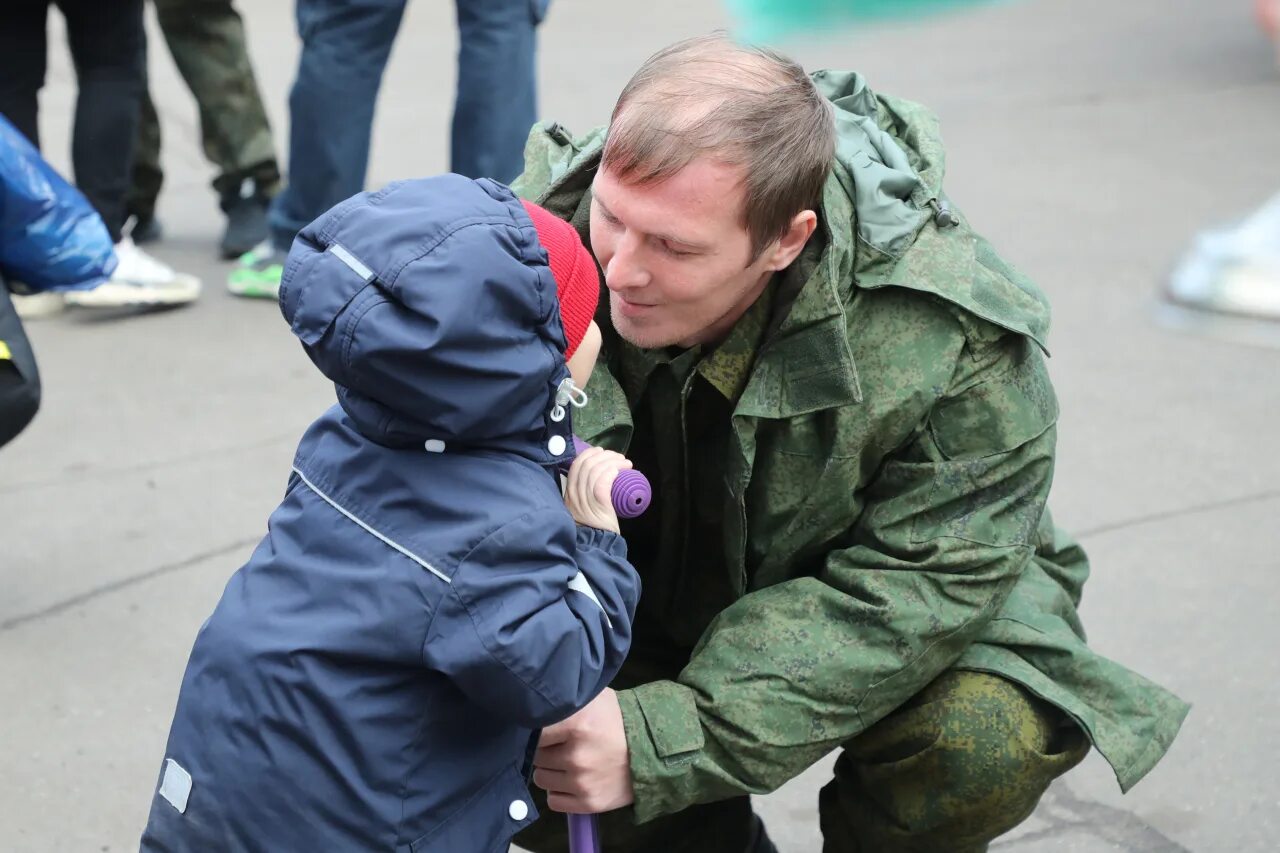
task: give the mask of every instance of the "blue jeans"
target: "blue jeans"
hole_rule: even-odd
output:
[[[336,204],[364,189],[375,101],[385,66],[402,17],[406,0],[296,0],[297,27],[303,44],[297,75],[289,97],[291,120],[287,187],[273,199],[269,214],[273,244],[286,252],[299,230]],[[490,177],[509,183],[523,170],[523,144],[536,117],[535,56],[537,27],[550,0],[456,0],[459,32],[458,80],[451,138],[451,170],[470,177]]]

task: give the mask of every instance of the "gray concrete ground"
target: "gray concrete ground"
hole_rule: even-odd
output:
[[[876,87],[935,105],[950,146],[948,191],[1007,256],[1041,282],[1055,304],[1052,366],[1063,408],[1055,516],[1082,535],[1096,562],[1082,611],[1096,647],[1180,692],[1196,706],[1169,757],[1130,795],[1121,797],[1106,765],[1095,756],[1053,788],[1033,818],[993,848],[1002,851],[1264,851],[1277,849],[1280,809],[1276,598],[1280,461],[1273,438],[1280,415],[1280,351],[1162,329],[1152,321],[1154,289],[1196,229],[1250,208],[1280,187],[1280,76],[1245,4],[1196,0],[1026,0],[916,24],[884,27],[788,45],[808,66],[858,67]],[[194,632],[257,537],[283,488],[292,448],[304,425],[333,398],[270,304],[235,300],[221,288],[228,266],[213,259],[220,222],[198,147],[194,108],[162,47],[152,54],[154,94],[163,114],[169,182],[160,209],[168,235],[158,255],[205,278],[206,295],[190,309],[127,318],[72,314],[30,326],[45,381],[45,406],[30,430],[0,454],[0,850],[120,851],[134,847],[147,810],[179,679]],[[626,77],[650,51],[672,40],[725,23],[719,3],[663,0],[634,4],[557,0],[543,32],[543,114],[578,130],[603,120]],[[369,183],[444,170],[455,44],[450,4],[416,2],[411,5],[381,95]],[[288,2],[242,0],[263,89],[283,148],[287,97],[297,50]],[[814,796],[826,763],[758,803],[783,851],[818,851]],[[74,79],[58,36],[41,115],[51,159],[65,168]]]

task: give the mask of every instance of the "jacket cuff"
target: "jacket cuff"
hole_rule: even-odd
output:
[[[626,542],[620,535],[614,532],[577,524],[576,529],[576,544],[579,549],[592,548],[604,551],[618,557],[625,559],[627,554]]]
[[[622,714],[628,747],[634,798],[633,810],[636,823],[643,823],[660,815],[681,811],[695,802],[691,768],[704,746],[704,736],[692,688],[670,681],[656,681],[616,693]]]

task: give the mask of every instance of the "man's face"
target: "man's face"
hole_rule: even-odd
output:
[[[771,271],[767,269],[768,251],[752,264],[750,236],[742,220],[744,185],[742,168],[702,157],[662,183],[640,186],[623,183],[603,168],[594,179],[590,227],[591,247],[606,276],[613,326],[624,339],[644,349],[676,345],[687,346],[720,340],[764,289]]]

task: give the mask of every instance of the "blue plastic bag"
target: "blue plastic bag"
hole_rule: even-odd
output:
[[[14,126],[0,115],[0,276],[11,282],[20,282],[32,291],[93,288],[108,278],[117,264],[111,239],[103,221],[81,193],[65,181]]]

